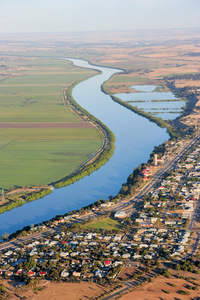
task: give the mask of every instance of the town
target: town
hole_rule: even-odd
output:
[[[200,158],[199,133],[195,137],[182,140],[165,142],[165,151],[160,155],[155,154],[149,165],[143,165],[140,171],[141,184],[131,199],[114,197],[105,201],[101,200],[79,211],[69,213],[64,216],[59,216],[48,222],[30,226],[10,236],[10,241],[0,244],[0,274],[2,278],[12,280],[14,285],[19,287],[28,286],[44,279],[69,282],[84,281],[92,281],[102,284],[112,284],[116,290],[122,288],[122,283],[135,279],[146,274],[148,280],[148,273],[154,270],[154,276],[166,272],[168,265],[178,270],[182,267],[196,274],[200,274],[199,251],[200,227],[199,213],[200,207],[199,203],[200,181]],[[134,272],[127,278],[123,278],[123,268],[134,267]],[[134,286],[126,286],[125,290],[129,290]],[[7,240],[7,236],[3,234],[2,239]],[[105,299],[102,294],[98,299]],[[111,288],[111,297],[113,292]]]

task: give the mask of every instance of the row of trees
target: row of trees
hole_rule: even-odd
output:
[[[86,165],[80,170],[75,174],[74,173],[54,183],[53,183],[55,188],[59,188],[73,183],[90,174],[101,167],[102,166],[108,161],[113,154],[114,153],[114,149],[115,137],[111,130],[103,123],[98,119],[92,115],[86,110],[79,105],[74,99],[72,96],[72,91],[77,82],[70,86],[66,92],[66,95],[67,99],[75,109],[75,110],[80,112],[85,116],[87,116],[90,121],[100,127],[106,137],[107,141],[107,145],[106,146],[97,158],[92,164]]]
[[[40,190],[41,191],[31,193],[25,197],[25,201],[28,202],[30,202],[36,200],[40,198],[42,198],[47,195],[51,193],[52,193],[53,190],[50,188],[44,188]]]

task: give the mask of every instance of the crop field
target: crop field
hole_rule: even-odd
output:
[[[74,67],[68,61],[48,58],[16,57],[2,57],[0,67],[0,164],[1,168],[0,177],[0,188],[8,189],[20,186],[30,185],[31,186],[48,184],[58,180],[70,174],[75,170],[94,153],[101,147],[102,139],[101,134],[90,124],[82,121],[82,119],[69,109],[63,99],[63,89],[73,82],[84,79],[97,73],[95,71]]]

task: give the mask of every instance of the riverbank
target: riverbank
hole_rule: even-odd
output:
[[[13,188],[11,192],[5,193],[5,197],[9,195],[12,195],[12,197],[9,196],[10,201],[4,200],[0,207],[0,214],[1,214],[14,208],[19,207],[25,204],[25,203],[39,199],[49,194],[53,191],[53,187],[57,189],[71,184],[90,174],[94,171],[98,169],[107,162],[112,155],[114,151],[114,146],[115,138],[113,134],[106,125],[96,118],[83,108],[76,102],[72,96],[72,91],[74,87],[84,80],[79,80],[79,81],[71,83],[68,87],[63,90],[63,99],[66,105],[79,117],[85,122],[91,122],[96,130],[102,135],[102,144],[100,149],[95,153],[87,161],[82,164],[70,175],[48,185],[37,187],[25,187],[15,189]]]
[[[116,104],[106,95],[100,89],[102,83],[109,79],[114,72],[119,71],[114,69],[99,68],[103,73],[78,84],[73,91],[73,97],[79,105],[83,107],[93,115],[102,120],[116,135],[116,142],[114,154],[106,165],[100,168],[98,172],[94,172],[89,176],[87,176],[65,188],[55,190],[49,195],[37,201],[33,201],[28,204],[26,203],[21,207],[15,209],[6,214],[2,214],[0,218],[3,225],[2,229],[3,233],[8,232],[10,233],[29,224],[35,224],[40,223],[64,212],[72,211],[88,205],[96,201],[101,197],[107,200],[110,195],[116,195],[122,183],[126,181],[127,175],[131,173],[134,167],[149,159],[149,155],[155,145],[159,145],[162,141],[168,138],[168,135],[156,125],[124,108],[120,105]],[[81,62],[82,66],[88,68],[87,62]],[[140,131],[140,134],[136,131],[131,130],[137,127]]]
[[[139,115],[146,118],[151,122],[156,123],[158,126],[162,128],[166,128],[168,133],[169,133],[171,139],[175,139],[180,138],[187,134],[191,134],[192,132],[192,128],[186,125],[185,127],[183,124],[175,122],[169,122],[165,121],[161,118],[152,115],[152,114],[139,109],[138,107],[132,105],[125,101],[123,101],[119,98],[111,94],[110,96],[112,100],[116,102],[130,110]],[[189,101],[187,101],[187,103],[186,107],[183,112],[178,118],[178,120],[180,119],[182,115],[185,115],[188,108]],[[106,88],[104,82],[101,87],[102,91],[106,94],[108,94],[108,92]],[[180,95],[177,90],[173,87],[172,92]],[[167,87],[170,89],[170,85],[168,83]],[[194,108],[194,104],[193,107],[191,108]]]
[[[71,184],[75,182],[97,170],[107,162],[114,153],[114,149],[115,137],[111,130],[102,122],[78,104],[74,99],[72,95],[72,91],[75,86],[82,81],[77,81],[79,82],[72,83],[64,93],[64,97],[66,104],[70,106],[76,114],[81,116],[84,121],[90,122],[94,125],[95,129],[102,133],[103,139],[101,148],[88,160],[84,163],[76,170],[70,175],[54,183],[53,184],[55,188],[63,187]]]
[[[155,123],[161,127],[165,127],[170,128],[169,133],[173,132],[177,133],[179,130],[179,135],[184,133],[179,127],[173,126],[162,120],[140,110],[132,106],[127,103],[125,103],[115,96],[111,95],[111,98],[115,101],[141,116],[142,116]],[[85,121],[91,120],[91,117],[94,122],[95,126],[100,126],[96,123],[96,118],[92,116],[76,102],[72,96],[72,89],[79,83],[73,83],[68,89],[63,92],[63,97],[69,107],[69,105],[74,111],[74,112],[81,116]],[[75,176],[68,177],[54,184],[57,188],[71,184],[89,174],[88,169],[90,173],[94,170],[92,165],[88,167],[89,160],[83,165],[85,166],[80,166],[81,172],[79,173],[80,170],[76,170]],[[155,148],[153,152],[149,155],[151,159],[155,153],[159,155],[163,154],[163,148],[161,144],[160,146]],[[120,192],[114,197],[114,199],[118,198],[122,196],[128,198],[126,197],[132,196],[132,191],[130,195],[123,192],[120,188]],[[141,166],[140,164],[128,178],[132,177],[132,184],[133,182],[133,177],[137,176],[137,170],[141,171]],[[108,144],[106,140],[107,136],[104,131],[101,132],[104,133],[104,138],[105,142],[101,144],[106,148]],[[106,94],[108,94],[104,88],[105,83],[101,86],[101,90]],[[171,138],[178,138],[179,136],[171,134]],[[91,159],[91,163],[96,158],[95,154]],[[143,163],[142,166],[143,168],[148,165]],[[101,149],[96,155],[101,154]],[[128,186],[124,182],[123,187]],[[101,127],[96,127],[100,130],[101,130]],[[34,200],[38,199],[33,196]],[[25,203],[20,203],[22,206]],[[95,165],[96,168],[99,165]],[[39,194],[35,193],[37,194],[40,199]],[[137,180],[136,183],[137,185]]]

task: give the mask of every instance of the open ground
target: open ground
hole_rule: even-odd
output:
[[[78,283],[65,283],[63,282],[59,283],[55,283],[44,280],[40,285],[41,289],[39,288],[32,289],[28,288],[22,288],[20,294],[16,293],[14,287],[10,285],[8,280],[6,285],[10,293],[9,300],[13,300],[25,297],[27,298],[24,299],[39,300],[47,299],[52,300],[65,300],[69,299],[74,300],[78,300],[82,299],[83,300],[95,298],[97,296],[101,295],[102,292],[108,290],[108,286],[106,289],[100,285],[93,283],[84,282]],[[5,281],[2,282],[5,284]]]
[[[179,300],[199,299],[200,293],[198,285],[199,283],[199,275],[195,275],[188,272],[184,272],[182,271],[178,273],[171,269],[172,275],[169,279],[163,276],[159,276],[158,278],[154,279],[152,283],[147,283],[143,286],[138,288],[134,291],[124,296],[120,297],[120,300],[133,300],[131,299],[138,300],[161,300],[159,299],[168,300],[180,299]],[[184,279],[178,278],[177,277],[178,274],[183,276]],[[196,291],[191,288],[195,288],[196,285]]]
[[[70,174],[75,170],[94,153],[101,147],[102,140],[102,136],[94,127],[91,123],[85,121],[67,106],[64,100],[63,94],[65,89],[72,83],[78,80],[82,80],[96,74],[96,71],[82,69],[72,66],[72,64],[65,60],[50,58],[8,56],[1,56],[0,77],[0,161],[1,168],[0,183],[0,188],[6,189],[19,187],[49,184],[58,180]]]

